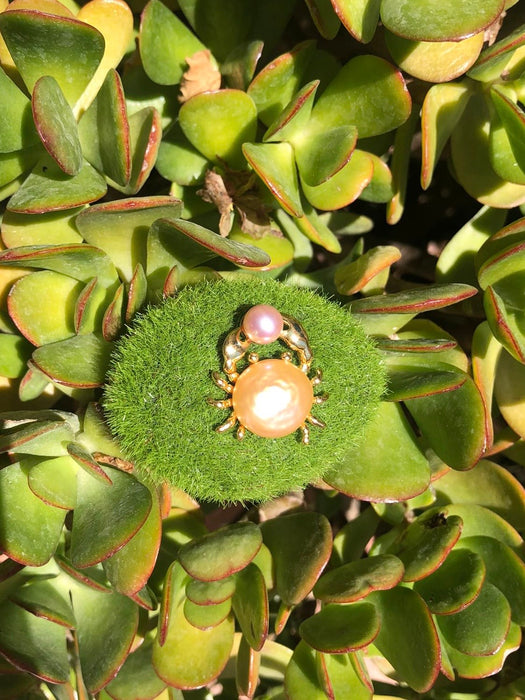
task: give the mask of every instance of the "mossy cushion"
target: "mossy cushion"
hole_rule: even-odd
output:
[[[156,482],[167,481],[199,499],[224,503],[266,500],[319,479],[326,471],[335,467],[348,449],[356,445],[384,390],[385,374],[378,353],[357,322],[347,310],[311,291],[284,285],[274,281],[247,277],[241,280],[208,282],[184,288],[178,295],[150,308],[137,318],[128,334],[120,340],[114,353],[105,391],[104,406],[110,427],[120,442],[123,453]],[[207,397],[227,398],[211,379],[212,370],[222,371],[222,344],[227,333],[240,325],[244,314],[251,306],[262,303],[273,305],[281,312],[295,317],[303,326],[308,335],[314,358],[310,375],[319,367],[323,372],[323,381],[314,393],[329,393],[326,403],[313,406],[312,413],[326,423],[324,430],[311,425],[310,444],[302,444],[300,431],[277,439],[264,438],[248,433],[241,442],[236,437],[234,430],[219,435],[214,429],[227,419],[229,412],[207,404]],[[266,346],[252,346],[261,358],[278,357],[287,348],[280,340]]]

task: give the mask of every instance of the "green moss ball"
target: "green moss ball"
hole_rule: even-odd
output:
[[[138,317],[128,334],[120,340],[114,353],[104,396],[104,407],[108,422],[126,457],[156,482],[168,481],[198,499],[223,503],[266,500],[314,481],[338,464],[348,449],[356,445],[383,392],[385,375],[378,353],[359,325],[347,310],[311,291],[253,277],[247,277],[241,280],[209,282],[186,287],[178,295],[150,308]],[[310,444],[302,444],[300,430],[288,436],[275,439],[263,438],[247,432],[243,441],[236,439],[236,429],[220,434],[214,429],[226,420],[230,412],[207,404],[207,397],[228,398],[211,380],[211,371],[222,371],[222,344],[226,335],[241,324],[244,313],[252,306],[261,303],[269,304],[300,321],[308,335],[314,358],[311,375],[316,368],[322,368],[323,380],[314,393],[329,393],[326,403],[313,406],[312,414],[327,423],[325,429],[311,425]],[[266,346],[251,346],[262,357],[278,357],[288,347],[279,341]]]

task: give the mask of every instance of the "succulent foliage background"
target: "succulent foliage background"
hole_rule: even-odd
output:
[[[525,15],[520,0],[234,0],[122,1],[0,0],[0,199],[1,203],[0,300],[0,698],[199,699],[265,698],[294,700],[411,698],[508,700],[525,696],[525,562],[525,216]],[[328,425],[303,446],[294,436],[273,441],[212,432],[220,417],[204,400],[217,392],[209,373],[221,367],[220,342],[249,305],[266,301],[291,311],[308,331],[331,398],[320,408]]]

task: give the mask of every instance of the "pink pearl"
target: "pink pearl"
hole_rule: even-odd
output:
[[[283,329],[283,319],[279,311],[270,305],[261,304],[253,307],[245,314],[242,324],[242,329],[249,340],[258,344],[268,344],[274,342],[279,336]]]
[[[279,359],[269,359],[255,363],[242,372],[236,383],[232,394],[233,410],[240,423],[253,433],[262,437],[273,438],[283,437],[297,430],[304,422],[311,410],[313,402],[313,387],[306,374],[293,364]]]

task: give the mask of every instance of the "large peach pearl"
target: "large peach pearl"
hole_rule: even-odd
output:
[[[270,305],[263,304],[259,304],[248,310],[243,319],[242,325],[242,329],[249,340],[254,343],[259,344],[268,344],[274,342],[279,336],[283,329],[283,318],[279,311]]]
[[[293,432],[303,424],[313,405],[313,387],[305,373],[292,363],[279,359],[267,359],[249,366],[238,378],[232,394],[233,409],[240,423],[250,431],[262,437],[275,438],[285,436]]]

